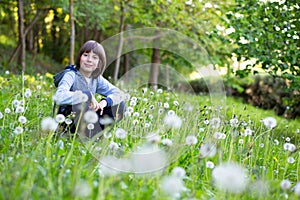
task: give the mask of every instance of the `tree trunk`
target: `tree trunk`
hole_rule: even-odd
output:
[[[114,75],[113,79],[115,83],[116,82],[118,78],[120,63],[121,56],[122,52],[123,44],[123,32],[125,27],[124,25],[125,17],[125,13],[126,11],[124,6],[124,2],[121,0],[120,4],[121,8],[120,25],[119,31],[120,31],[119,39],[119,43],[118,47],[116,60],[115,65]]]
[[[160,53],[160,49],[158,48],[153,48],[152,57],[152,59],[149,77],[148,85],[152,87],[152,88],[156,90],[158,86],[158,82],[159,68],[161,62]]]
[[[75,26],[74,19],[75,21],[74,16],[74,4],[73,0],[71,0],[69,1],[70,17],[70,26],[71,30],[70,39],[70,64],[74,64],[75,63],[74,60],[75,44]]]
[[[34,18],[30,23],[28,27],[25,29],[24,34],[24,39],[28,33],[33,27],[40,17],[43,12],[44,16],[49,10],[49,8],[42,10],[38,10]],[[10,57],[8,63],[8,65],[11,65],[12,62],[15,58],[18,52],[20,51],[21,47],[21,43],[18,43],[18,45],[11,56]],[[23,23],[23,27],[24,29],[24,25]]]
[[[19,66],[20,64],[22,68],[22,72],[25,72],[25,65],[26,59],[25,61],[26,45],[25,37],[24,26],[24,13],[23,4],[23,0],[18,0],[18,15],[19,33],[19,43],[21,46],[21,50],[18,62]]]

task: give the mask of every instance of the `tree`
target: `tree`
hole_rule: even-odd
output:
[[[227,33],[221,37],[234,45],[235,44],[233,52],[237,55],[238,61],[244,61],[252,59],[256,60],[253,65],[249,65],[244,69],[237,71],[238,75],[244,76],[250,73],[257,73],[257,71],[253,70],[253,67],[260,67],[272,76],[280,76],[289,79],[291,82],[291,88],[298,90],[300,89],[300,37],[300,20],[300,9],[299,2],[296,0],[284,1],[286,0],[236,0],[236,5],[228,12],[226,20],[227,28]]]
[[[74,2],[73,0],[69,0],[70,17],[70,27],[71,31],[70,38],[70,63],[73,64],[74,64],[74,59],[75,43],[75,25],[74,20],[75,22],[74,11]]]
[[[24,24],[24,13],[23,4],[23,0],[18,0],[18,18],[19,36],[19,43],[21,47],[21,50],[19,59],[18,63],[20,64],[22,68],[22,72],[25,72],[25,61],[26,45],[25,41]]]

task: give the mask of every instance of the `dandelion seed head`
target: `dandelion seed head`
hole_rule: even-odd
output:
[[[167,114],[170,115],[175,115],[175,111],[173,110],[169,110]]]
[[[284,150],[286,150],[292,152],[296,150],[296,146],[294,144],[290,143],[285,143],[284,146]]]
[[[132,121],[132,124],[135,126],[140,123],[139,122],[137,119],[136,119]]]
[[[249,128],[246,128],[244,132],[245,136],[252,136],[253,131]]]
[[[112,133],[110,132],[106,132],[103,134],[104,138],[108,139],[108,138],[112,137]]]
[[[73,122],[72,119],[68,118],[66,118],[65,121],[66,124],[69,125]]]
[[[92,192],[92,188],[88,183],[84,181],[81,181],[75,185],[73,191],[74,196],[79,197],[86,197],[90,196],[91,192]]]
[[[24,95],[26,98],[29,98],[32,94],[30,89],[26,89]]]
[[[60,123],[64,122],[66,118],[65,117],[63,114],[57,114],[55,118],[56,122]]]
[[[215,145],[208,143],[203,143],[200,147],[200,157],[211,157],[215,156],[216,152],[217,154],[217,150],[215,146]]]
[[[291,182],[289,180],[285,179],[280,182],[280,186],[283,190],[287,190],[291,188]]]
[[[164,145],[169,147],[172,146],[173,143],[172,140],[168,139],[169,138],[166,138],[162,139],[161,143]]]
[[[174,198],[178,198],[180,197],[180,193],[185,190],[184,182],[180,178],[172,176],[169,176],[162,179],[161,187],[164,192],[169,195],[173,197]]]
[[[16,99],[12,101],[12,105],[15,107],[17,107],[21,105],[21,102],[18,100]]]
[[[206,168],[213,169],[215,166],[213,162],[211,161],[207,161],[206,164]]]
[[[160,134],[159,136],[157,133],[151,133],[147,135],[146,138],[149,143],[159,143],[161,140]]]
[[[163,106],[166,110],[167,109],[170,107],[169,104],[170,103],[165,102]]]
[[[133,115],[135,117],[139,117],[140,116],[139,112],[134,112]]]
[[[115,142],[111,141],[109,145],[109,149],[112,151],[114,151],[118,149],[119,147],[119,145]]]
[[[177,101],[173,101],[173,103],[176,107],[179,106],[179,102]]]
[[[160,94],[164,91],[160,88],[158,90],[157,88],[157,93]]]
[[[264,124],[266,128],[271,129],[275,128],[277,126],[277,122],[275,118],[271,117],[267,117],[262,120],[262,121]]]
[[[174,168],[173,167],[172,174],[172,175],[178,178],[182,178],[181,179],[185,177],[186,173],[186,170],[185,172],[184,168],[178,166]]]
[[[132,153],[130,160],[132,164],[132,170],[137,173],[142,173],[158,171],[162,170],[167,164],[167,156],[164,150],[163,150],[156,145],[151,143],[148,143],[142,146]]]
[[[173,115],[166,115],[164,118],[164,123],[167,127],[171,128],[178,129],[181,127],[182,123],[182,121],[180,117],[179,117],[175,114]]]
[[[50,117],[47,117],[45,118],[41,121],[41,126],[42,130],[47,131],[47,130],[51,131],[55,131],[57,129],[58,123],[55,121],[56,120]]]
[[[238,143],[240,144],[244,144],[244,140],[243,139],[239,139]]]
[[[127,137],[127,133],[124,129],[120,128],[117,128],[115,133],[116,137],[116,138],[123,139]]]
[[[294,193],[298,196],[300,196],[300,182],[299,182],[295,185],[294,189]]]
[[[114,121],[112,118],[105,116],[102,118],[101,117],[99,121],[100,123],[100,124],[104,125],[108,125],[113,123]]]
[[[5,108],[4,112],[7,114],[11,113],[11,109],[9,108]]]
[[[21,134],[25,131],[24,130],[22,127],[18,126],[14,129],[14,134],[17,135]]]
[[[223,163],[213,169],[212,174],[214,183],[217,188],[224,191],[232,193],[241,193],[246,189],[248,181],[246,178],[246,170],[237,164],[229,162],[225,163]]]
[[[197,144],[198,140],[194,135],[190,135],[186,137],[185,142],[187,145],[191,146]]]
[[[293,164],[295,161],[296,160],[292,157],[288,157],[287,160],[288,163]]]
[[[213,118],[210,120],[210,124],[212,128],[216,129],[220,127],[221,123],[221,119],[219,118]]]
[[[233,127],[237,127],[239,122],[237,118],[233,118],[231,119],[230,120],[230,126]]]
[[[93,130],[94,128],[94,124],[93,123],[89,123],[88,125],[87,123],[87,129],[89,130]]]
[[[23,124],[25,124],[27,122],[27,118],[24,116],[19,116],[18,121]]]
[[[257,197],[262,197],[266,196],[269,191],[269,187],[267,183],[266,182],[262,180],[257,180],[259,181],[256,181],[250,185],[250,190],[254,196],[255,195]]]
[[[87,123],[96,123],[98,120],[98,114],[97,116],[96,112],[90,110],[86,112],[83,117],[84,119]]]
[[[24,111],[24,107],[22,106],[17,106],[15,112],[16,113],[23,113]]]
[[[0,119],[2,119],[4,117],[1,111],[0,113]]]

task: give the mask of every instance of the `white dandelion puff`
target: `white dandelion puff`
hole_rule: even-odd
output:
[[[200,157],[211,157],[215,156],[216,152],[217,154],[217,150],[215,146],[215,145],[209,143],[205,143],[203,144],[202,144],[199,151],[200,151]]]
[[[198,140],[194,135],[190,135],[186,137],[185,142],[186,144],[190,146],[193,145],[197,144]]]
[[[280,186],[283,190],[287,190],[291,188],[291,182],[289,180],[285,179],[280,182]]]
[[[27,118],[24,116],[19,116],[18,121],[23,124],[25,124],[27,122]]]
[[[221,119],[219,118],[213,118],[210,120],[210,124],[212,128],[216,129],[220,127],[221,123]]]
[[[215,166],[213,162],[211,161],[207,161],[206,164],[206,168],[213,169]]]
[[[28,98],[32,95],[31,90],[30,89],[26,89],[26,90],[24,94],[25,97]]]
[[[233,118],[231,119],[230,120],[230,126],[233,127],[237,127],[239,122],[237,118]]]
[[[161,140],[160,134],[159,136],[157,133],[151,133],[147,135],[146,138],[148,142],[153,143],[159,143]]]
[[[73,191],[74,196],[79,197],[86,197],[90,196],[91,192],[92,192],[92,188],[87,182],[83,181],[82,181],[78,183],[77,183],[74,188]]]
[[[293,164],[295,161],[296,160],[292,157],[288,157],[287,160],[288,163]]]
[[[173,110],[169,110],[167,114],[170,115],[175,115],[175,111]]]
[[[275,128],[277,126],[277,122],[275,118],[271,117],[267,117],[262,120],[262,121],[266,127],[266,128],[271,129]]]
[[[286,150],[292,152],[296,150],[296,146],[294,144],[290,143],[285,143],[284,146],[284,150]]]
[[[16,113],[23,113],[24,111],[24,107],[22,106],[17,106],[15,112]]]
[[[87,123],[96,123],[98,120],[98,114],[97,116],[96,112],[90,110],[86,112],[83,117],[84,119]]]
[[[55,121],[56,120],[50,117],[47,117],[45,118],[41,121],[41,126],[42,130],[47,131],[45,130],[54,131],[57,129],[58,123]]]
[[[56,122],[61,123],[65,121],[65,116],[62,114],[57,114],[55,118]]]
[[[11,109],[9,108],[5,108],[4,112],[7,114],[11,113]]]
[[[221,190],[232,193],[240,193],[244,191],[246,189],[248,181],[246,177],[247,177],[246,170],[237,164],[229,162],[228,163],[224,163],[214,168],[212,172],[213,180],[216,187]]]
[[[20,106],[21,104],[22,103],[18,100],[16,99],[12,101],[13,106],[16,107]]]
[[[89,130],[93,130],[94,128],[94,124],[93,123],[89,123],[87,126],[88,131]]]
[[[294,189],[294,193],[298,196],[300,196],[300,182],[299,182],[295,185]]]
[[[109,149],[112,151],[114,151],[118,149],[119,147],[119,145],[115,142],[111,141],[109,145]]]
[[[172,146],[173,143],[172,140],[168,139],[169,138],[166,138],[162,139],[161,143],[164,145],[169,147]]]
[[[175,114],[173,115],[166,115],[164,118],[164,122],[166,126],[170,128],[179,129],[181,126],[182,125],[182,121],[180,117],[179,117]]]
[[[180,197],[180,193],[186,190],[184,183],[182,179],[174,176],[169,176],[162,179],[161,187],[164,192],[169,195],[173,197],[174,198],[178,198]]]
[[[14,129],[14,134],[17,135],[21,134],[25,131],[24,130],[22,127],[18,126]]]
[[[127,133],[124,129],[120,128],[117,128],[115,133],[116,137],[116,138],[123,139],[127,137]]]
[[[174,168],[173,167],[172,174],[172,175],[178,178],[182,178],[181,179],[185,177],[186,173],[186,170],[185,172],[184,168],[178,166]]]
[[[169,104],[170,103],[165,102],[163,106],[164,108],[168,109],[170,107]]]
[[[72,119],[68,118],[66,118],[65,121],[66,124],[69,125],[73,122]]]
[[[0,113],[0,119],[2,119],[4,117],[1,111]]]
[[[253,132],[250,128],[246,128],[244,132],[244,135],[247,136],[251,136]]]
[[[100,124],[104,125],[108,125],[113,123],[114,121],[112,118],[108,117],[104,116],[106,117],[100,118],[99,123],[100,121]]]

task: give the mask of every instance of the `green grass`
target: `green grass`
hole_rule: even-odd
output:
[[[227,98],[214,108],[211,104],[211,99],[207,96],[194,96],[165,92],[155,92],[130,91],[130,95],[137,98],[136,105],[132,106],[127,101],[127,106],[133,109],[131,116],[125,117],[121,122],[112,125],[104,131],[106,137],[95,143],[83,142],[76,136],[57,138],[54,132],[41,130],[41,121],[52,114],[52,97],[54,90],[51,75],[27,76],[25,81],[22,77],[10,74],[6,74],[0,77],[1,101],[0,112],[4,115],[0,120],[1,127],[0,144],[0,199],[172,199],[171,194],[179,193],[173,198],[184,199],[283,199],[287,196],[291,199],[299,199],[292,189],[299,181],[300,168],[299,148],[292,152],[284,150],[284,144],[289,141],[295,145],[299,143],[300,120],[290,120],[275,116],[273,112],[259,109],[243,103],[239,100]],[[231,161],[246,170],[248,183],[242,192],[234,193],[220,190],[214,183],[212,172],[223,163]],[[176,129],[167,127],[163,120],[169,110],[173,110],[182,120],[182,128]],[[216,154],[211,157],[204,157],[200,155],[200,148],[207,143],[216,148]],[[273,129],[267,129],[261,121],[268,116],[276,119],[278,125]],[[258,183],[264,183],[259,188],[267,187],[262,196],[258,196],[250,189]],[[16,107],[12,104],[15,99],[23,101],[24,113],[15,113]],[[172,170],[178,166],[185,170],[185,176],[173,178]],[[117,128],[123,128],[128,134],[125,139],[117,138],[116,133]],[[213,128],[212,124],[205,124],[213,118],[219,118],[221,122],[219,128]],[[280,184],[283,179],[288,179],[291,183],[291,187],[285,190],[281,188]],[[187,145],[185,140],[190,134],[197,138],[196,144]],[[155,133],[160,136],[160,140],[151,141],[146,138],[151,133]],[[223,133],[226,137],[222,139],[213,138],[216,132]],[[174,143],[170,146],[163,145],[162,140],[167,138]],[[247,127],[254,132],[250,136],[242,136]],[[233,118],[237,118],[238,122],[236,127],[231,126],[229,121]],[[112,141],[120,147],[114,151],[109,148]],[[214,162],[215,169],[205,167],[208,161]],[[18,121],[20,116],[25,116],[28,121],[24,124]],[[30,89],[32,94],[29,98],[24,96],[26,89]],[[19,134],[15,133],[16,127],[21,127],[24,131]],[[111,170],[112,165],[124,171]],[[126,170],[128,163],[135,170]],[[170,108],[164,108],[164,103],[168,103]],[[164,184],[171,185],[173,187],[165,188]],[[292,157],[295,162],[288,162]],[[155,170],[161,166],[163,170]],[[141,150],[145,154],[138,154]],[[135,173],[145,171],[149,173]]]

